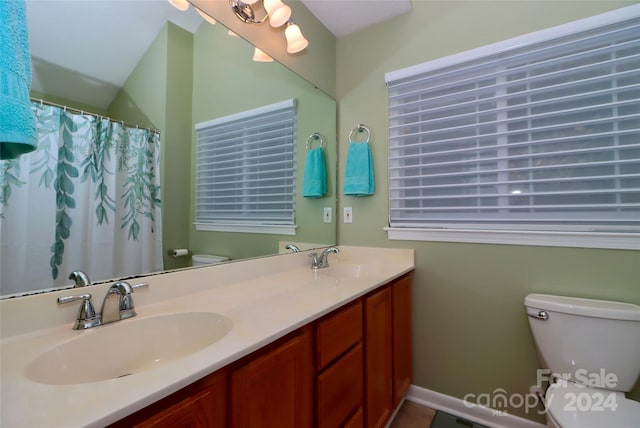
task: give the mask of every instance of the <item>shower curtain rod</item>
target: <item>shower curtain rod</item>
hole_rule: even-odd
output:
[[[66,110],[83,115],[90,115],[98,118],[102,118],[107,119],[114,122],[120,123],[124,126],[141,129],[146,129],[154,133],[161,134],[160,130],[152,128],[146,127],[142,127],[136,124],[132,124],[125,122],[121,120],[116,120],[104,115],[98,114],[59,104],[38,98],[30,97],[31,101],[45,105],[57,107],[62,108],[66,111]]]

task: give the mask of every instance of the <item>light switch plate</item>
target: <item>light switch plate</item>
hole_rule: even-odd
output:
[[[324,207],[323,215],[323,219],[324,223],[331,223],[332,219],[332,208],[330,207]]]
[[[352,207],[344,207],[343,215],[343,219],[344,223],[353,223],[353,216]]]

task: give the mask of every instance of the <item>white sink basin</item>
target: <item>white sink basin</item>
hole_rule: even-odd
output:
[[[44,384],[65,385],[97,382],[126,376],[142,372],[179,359],[199,351],[223,338],[233,328],[233,322],[226,316],[214,313],[200,312],[185,312],[146,318],[135,318],[83,331],[80,336],[62,344],[40,355],[27,366],[26,375],[30,380]]]

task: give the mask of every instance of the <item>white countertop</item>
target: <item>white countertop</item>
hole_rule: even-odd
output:
[[[130,376],[98,382],[69,385],[52,385],[37,383],[25,377],[26,367],[39,355],[65,342],[97,329],[108,329],[112,325],[106,325],[90,330],[76,331],[71,328],[78,309],[77,304],[57,306],[56,297],[74,294],[79,290],[68,290],[0,301],[1,333],[0,347],[1,401],[0,424],[1,428],[13,428],[103,426],[114,422],[174,392],[384,284],[414,269],[414,250],[383,249],[364,247],[340,247],[341,253],[329,255],[331,267],[317,271],[311,271],[307,252],[268,257],[169,273],[131,280],[132,284],[147,281],[150,289],[139,289],[133,294],[138,317],[118,322],[122,324],[147,317],[179,312],[214,312],[230,317],[234,326],[226,336],[204,349],[174,362]],[[94,294],[94,303],[98,308],[109,283],[81,290]],[[91,355],[90,350],[86,357],[100,365],[100,355]]]

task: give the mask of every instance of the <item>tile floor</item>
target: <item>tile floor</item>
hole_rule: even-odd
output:
[[[389,428],[428,428],[431,424],[432,420],[435,416],[436,410],[421,405],[407,400],[405,400]]]

